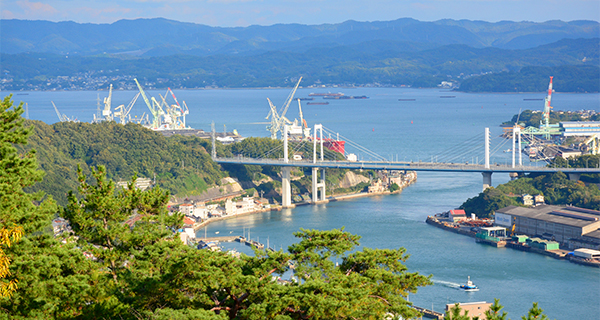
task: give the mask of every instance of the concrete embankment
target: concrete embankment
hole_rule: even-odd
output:
[[[320,201],[315,204],[319,204],[338,201],[349,200],[362,197],[376,196],[396,194],[401,193],[404,188],[416,182],[417,177],[416,172],[409,172],[408,179],[404,181],[398,190],[391,192],[392,191],[372,192],[363,192],[330,196],[324,201]],[[271,205],[270,208],[240,214],[211,218],[199,223],[194,224],[193,229],[197,231],[212,222],[244,216],[252,214],[270,211],[278,211],[282,210],[282,206],[278,205]],[[304,201],[302,202],[294,203],[294,206],[301,206],[313,204],[311,201]]]

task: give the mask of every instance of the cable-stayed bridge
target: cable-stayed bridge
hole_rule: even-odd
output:
[[[401,170],[443,172],[482,172],[484,190],[493,184],[491,178],[493,173],[552,173],[560,171],[566,174],[573,180],[578,180],[581,174],[592,173],[600,173],[600,167],[592,168],[560,168],[544,166],[522,165],[521,137],[517,129],[513,135],[512,147],[506,150],[505,145],[512,139],[501,138],[492,149],[489,129],[485,128],[484,133],[453,146],[444,151],[430,157],[429,161],[396,161],[387,159],[361,145],[344,138],[319,124],[314,126],[313,137],[294,136],[291,126],[285,126],[282,136],[283,143],[274,144],[270,150],[243,150],[232,157],[219,157],[214,146],[212,157],[215,162],[223,164],[282,166],[282,203],[284,207],[292,207],[291,200],[290,174],[292,167],[305,167],[312,168],[312,203],[326,202],[325,187],[325,169],[330,168],[388,170]],[[511,150],[512,156],[512,163],[490,163],[491,157],[500,151],[504,152]],[[350,148],[357,153],[348,153]]]

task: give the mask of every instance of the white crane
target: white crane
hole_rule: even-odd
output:
[[[53,101],[51,101],[52,104],[58,117],[60,122],[64,122],[67,121],[67,117],[61,114],[57,108]]]
[[[136,78],[134,78],[134,79],[145,102],[153,116],[152,127],[154,129],[159,129],[161,124],[160,117],[164,115],[165,115],[165,113],[162,109],[160,105],[153,96],[152,98],[151,96],[152,104],[146,96],[144,91],[140,84]]]
[[[131,121],[129,114],[138,98],[140,96],[140,92],[138,92],[130,102],[126,108],[123,104],[115,108],[115,112],[113,114],[114,117],[120,119],[119,123],[123,124],[124,126],[127,122]]]
[[[75,120],[69,118],[65,115],[60,113],[53,101],[51,101],[52,104],[58,117],[60,122],[77,122],[79,121]]]
[[[108,97],[105,97],[104,100],[104,108],[102,112],[102,116],[103,116],[105,121],[111,121],[113,120],[113,116],[111,114],[111,110],[112,90],[112,84],[110,84]]]
[[[269,98],[267,98],[270,106],[270,110],[266,118],[267,119],[271,118],[271,124],[266,129],[271,132],[271,139],[277,139],[277,134],[280,130],[282,132],[281,136],[283,137],[283,126],[286,124],[293,124],[285,116],[292,100],[299,85],[302,79],[301,76],[294,88],[290,93],[280,112],[278,113],[275,107]]]

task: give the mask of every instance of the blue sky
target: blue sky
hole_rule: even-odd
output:
[[[123,19],[151,18],[160,17],[179,21],[226,27],[257,25],[271,25],[279,23],[319,24],[328,23],[339,23],[347,20],[368,21],[384,21],[407,17],[423,21],[433,21],[441,19],[463,19],[495,22],[503,20],[541,22],[551,20],[591,20],[600,21],[600,0],[594,0],[159,0],[1,0],[0,7],[2,19],[15,19],[65,21],[73,21],[81,23],[110,23]]]

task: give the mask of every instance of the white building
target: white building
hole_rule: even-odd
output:
[[[184,215],[192,218],[196,220],[202,220],[207,219],[209,214],[209,210],[207,208],[204,203],[197,204],[193,204],[185,203],[180,205],[179,206],[179,211],[184,214]]]
[[[246,213],[255,211],[261,208],[255,203],[253,197],[244,197],[242,200],[234,203],[231,199],[227,199],[225,206],[225,215],[233,215]]]

